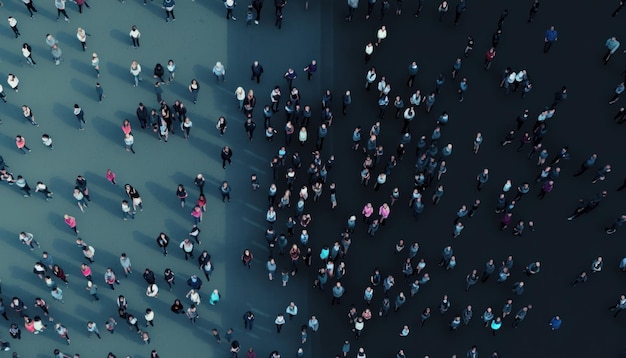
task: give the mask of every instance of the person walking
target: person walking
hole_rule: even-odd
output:
[[[545,32],[544,37],[544,48],[543,52],[548,54],[548,52],[552,46],[558,39],[558,32],[556,31],[554,26],[550,26],[550,28]]]
[[[129,38],[130,36],[132,44],[131,46],[132,48],[136,48],[140,47],[140,41],[141,33],[138,29],[136,25],[132,25],[129,34]]]
[[[619,100],[621,94],[624,92],[625,88],[624,82],[622,82],[618,84],[614,91],[614,94],[612,98],[610,99],[608,103],[611,105],[615,103]]]
[[[76,36],[79,41],[81,44],[81,46],[84,53],[86,49],[86,40],[88,35],[87,34],[84,29],[83,29],[79,27],[77,30],[77,32]]]
[[[514,321],[512,325],[515,328],[517,328],[520,322],[524,320],[526,317],[528,312],[532,307],[532,305],[527,305],[521,309],[517,312],[514,318]]]
[[[94,321],[89,321],[87,324],[87,330],[89,333],[89,337],[90,337],[94,334],[96,335],[98,339],[101,339],[96,323],[92,322]]]
[[[284,324],[286,323],[284,316],[282,313],[279,313],[276,317],[274,322],[275,324],[277,333],[280,333]]]
[[[70,20],[65,9],[65,6],[66,0],[55,0],[55,6],[57,10],[57,21],[59,21],[61,13],[62,14],[64,15],[64,20],[69,23]]]
[[[8,17],[8,22],[11,29],[14,33],[15,34],[15,38],[17,38],[21,35],[19,30],[17,26],[18,21],[13,17],[11,16]]]
[[[84,117],[84,112],[81,107],[78,104],[74,104],[74,107],[73,112],[78,121],[79,125],[79,130],[84,130],[84,124],[86,124]]]
[[[133,76],[134,82],[133,88],[134,87],[138,87],[139,83],[142,79],[140,76],[142,69],[140,64],[135,60],[134,59],[131,63],[130,69],[129,73]]]
[[[484,64],[483,66],[485,70],[489,70],[491,66],[492,62],[496,55],[496,52],[494,47],[492,47],[486,52],[485,57]]]
[[[19,135],[18,134],[15,138],[16,147],[24,154],[26,154],[29,152],[31,152],[31,149],[26,146],[25,138],[23,136]]]
[[[317,70],[317,63],[315,59],[313,59],[308,65],[304,67],[303,71],[307,73],[307,79],[311,81],[312,77]]]
[[[625,309],[626,309],[626,295],[622,294],[619,299],[619,300],[616,305],[609,307],[609,311],[615,311],[615,312],[613,316],[615,319],[621,311]]]
[[[79,231],[77,230],[77,226],[76,219],[73,217],[67,214],[64,215],[64,220],[65,222],[76,235],[78,235]]]
[[[26,61],[31,67],[35,67],[36,63],[32,57],[32,49],[30,45],[28,43],[24,43],[21,50],[23,56],[26,60]]]
[[[459,88],[457,92],[458,92],[459,96],[459,102],[463,102],[464,98],[464,95],[468,88],[467,78],[463,78],[459,84]]]
[[[233,11],[236,5],[236,2],[233,0],[225,0],[224,3],[224,5],[226,9],[226,19],[229,20],[232,18],[233,22],[237,20],[235,16],[233,15]]]
[[[562,324],[562,321],[560,317],[561,316],[556,315],[550,320],[549,325],[550,326],[552,331],[559,330]]]
[[[225,68],[222,63],[218,61],[214,66],[212,70],[212,72],[216,79],[216,82],[220,83],[220,79],[223,83],[225,80]]]
[[[67,328],[65,327],[60,323],[56,323],[55,326],[55,330],[59,336],[65,340],[68,345],[70,345],[71,340],[70,342],[69,332]]]
[[[172,21],[176,21],[175,15],[174,12],[175,4],[175,0],[164,0],[162,6],[162,8],[165,10],[166,16],[165,22],[169,22],[169,18],[171,15]],[[146,4],[145,0],[144,1],[144,5],[146,5]]]
[[[607,48],[607,52],[604,57],[603,59],[604,61],[604,65],[606,65],[609,61],[611,57],[617,50],[620,46],[620,42],[617,40],[615,36],[613,36],[608,39],[607,39],[605,43],[605,47]]]
[[[227,167],[225,166],[226,162],[228,162],[230,166],[232,163],[232,159],[231,161],[232,155],[232,151],[229,146],[224,146],[221,152],[222,166],[224,170]]]
[[[605,232],[610,235],[615,233],[619,227],[621,227],[625,222],[626,224],[626,214],[623,214],[616,218],[612,226],[605,228]]]

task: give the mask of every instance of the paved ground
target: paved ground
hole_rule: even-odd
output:
[[[0,52],[1,78],[12,72],[20,78],[20,92],[15,94],[3,83],[9,103],[3,104],[0,152],[15,175],[22,174],[32,186],[41,179],[55,192],[55,199],[47,204],[39,194],[24,200],[14,187],[3,186],[4,219],[0,231],[7,244],[1,255],[3,295],[6,304],[14,295],[24,298],[33,317],[35,296],[50,300],[52,315],[69,328],[73,344],[68,348],[50,327],[42,337],[24,333],[22,341],[10,341],[21,357],[49,357],[54,347],[86,357],[105,357],[110,350],[118,356],[147,357],[153,348],[163,357],[204,354],[227,356],[227,343],[215,344],[209,330],[233,328],[243,348],[252,347],[263,357],[276,348],[285,357],[293,356],[300,343],[300,325],[315,313],[322,325],[303,347],[308,357],[330,357],[339,352],[344,339],[352,340],[352,357],[360,345],[373,357],[391,356],[402,347],[409,357],[462,355],[475,343],[484,357],[496,350],[502,357],[616,355],[623,349],[618,336],[623,317],[614,320],[606,309],[618,300],[622,275],[616,265],[623,256],[622,231],[609,237],[601,230],[622,211],[621,193],[615,192],[625,174],[618,156],[623,150],[622,129],[610,120],[620,104],[605,104],[620,81],[624,60],[620,50],[607,66],[602,66],[603,43],[610,35],[624,36],[618,18],[610,18],[614,3],[589,7],[576,2],[566,9],[544,1],[534,23],[526,24],[529,2],[511,4],[492,69],[485,73],[482,62],[503,5],[491,0],[469,5],[458,26],[453,26],[453,10],[440,25],[434,3],[427,2],[419,19],[412,16],[416,4],[405,1],[402,16],[387,14],[383,23],[377,19],[379,3],[371,20],[364,21],[366,3],[362,1],[352,23],[345,22],[345,2],[312,1],[307,12],[301,1],[288,2],[282,31],[273,27],[273,4],[265,2],[261,24],[245,28],[245,3],[237,4],[237,21],[226,22],[222,2],[177,2],[177,21],[166,24],[158,2],[95,3],[81,15],[68,3],[69,24],[56,21],[52,3],[37,3],[36,19],[30,20],[21,3],[5,3],[2,12],[17,18],[22,36],[17,40],[5,24]],[[263,140],[261,110],[275,84],[286,87],[281,75],[291,66],[301,75],[295,81],[304,102],[314,108],[312,128],[318,127],[321,91],[332,88],[335,119],[321,157],[338,157],[328,178],[337,183],[339,208],[329,211],[327,187],[320,203],[307,202],[306,211],[312,213],[311,244],[316,258],[320,248],[337,240],[347,218],[370,200],[376,207],[387,200],[391,188],[399,186],[402,195],[387,225],[371,239],[359,225],[346,262],[348,274],[343,282],[348,291],[340,306],[330,307],[330,294],[311,289],[315,268],[304,269],[283,288],[278,281],[268,282],[264,265],[268,252],[263,238],[266,191],[272,176],[269,162],[282,142],[282,134],[270,145]],[[379,193],[356,185],[363,156],[349,150],[351,134],[357,124],[367,129],[377,120],[376,94],[364,92],[363,48],[384,22],[390,36],[376,49],[371,62],[407,103],[410,92],[405,86],[408,62],[415,60],[421,65],[415,87],[430,92],[440,71],[448,76],[431,114],[419,109],[407,155]],[[204,285],[198,325],[168,312],[172,301],[186,294],[185,279],[198,270],[175,249],[164,259],[153,240],[161,230],[182,241],[191,225],[190,208],[181,209],[175,196],[176,184],[186,185],[192,203],[198,194],[191,181],[198,171],[205,174],[210,206],[202,224],[203,249],[210,251],[216,268],[212,281]],[[368,321],[362,338],[356,342],[345,317],[350,303],[363,310],[362,293],[375,266],[397,277],[390,296],[407,289],[401,277],[402,258],[392,254],[395,241],[419,242],[432,280],[397,313]],[[561,162],[562,174],[553,192],[539,202],[533,179],[540,169],[511,146],[502,149],[498,144],[523,109],[529,108],[533,119],[523,128],[529,130],[540,109],[552,102],[552,93],[567,84],[570,95],[552,120],[544,145],[553,155],[563,144],[570,147],[573,159]],[[440,142],[455,145],[443,183],[447,191],[439,207],[428,206],[417,224],[406,205],[411,190],[416,136],[429,135],[443,109],[452,116]],[[170,103],[179,98],[187,104],[194,126],[188,143],[177,133],[166,145],[140,129],[133,113],[139,101],[156,106],[150,75],[155,62],[165,64],[170,57],[178,63],[176,82],[164,88],[164,98]],[[104,321],[116,312],[114,299],[119,293],[127,296],[131,312],[140,316],[147,306],[156,311],[156,327],[148,329],[153,342],[147,347],[120,322],[114,337],[104,333],[102,341],[87,337],[85,322],[94,319],[104,332]],[[492,210],[503,183],[510,178],[515,185],[531,180],[532,193],[515,207],[514,219],[534,220],[537,230],[518,238],[497,229],[500,218]],[[499,313],[514,281],[527,280],[526,293],[514,299],[514,313],[525,304],[534,305],[526,321],[513,330],[510,316],[496,338],[480,326],[479,316],[488,305]],[[64,212],[77,216],[81,237],[96,248],[95,279],[103,299],[98,303],[91,303],[78,268],[83,259],[62,219]],[[71,275],[64,305],[53,302],[46,287],[30,271],[44,249]],[[515,256],[515,267],[507,285],[497,286],[493,280],[464,293],[465,275],[491,257],[498,261],[511,254]],[[134,221],[122,222],[119,204],[125,193],[104,180],[107,167],[117,172],[119,184],[130,183],[141,192],[146,207]],[[240,85],[257,94],[255,142],[247,142],[232,92]],[[535,88],[523,101],[518,93],[505,96],[498,87],[501,69],[508,66],[527,69]],[[147,266],[160,275],[167,266],[176,272],[178,284],[170,294],[162,281],[159,300],[147,298],[141,272]],[[463,104],[456,100],[457,83],[448,77],[452,63],[461,54],[468,34],[476,39],[475,52],[464,61],[461,76],[467,76],[470,86]],[[122,250],[130,256],[136,272],[111,293],[100,277],[109,265],[121,274],[118,258]],[[614,169],[605,182],[591,184],[592,172],[573,179],[570,174],[594,151],[599,155],[599,164],[612,164]],[[479,197],[483,205],[458,239],[450,239],[455,210]],[[606,188],[610,194],[595,212],[571,222],[565,220],[581,196],[587,199]],[[85,214],[79,212],[70,193],[77,174],[87,177],[93,201]],[[389,156],[399,142],[401,122],[388,113],[379,138]],[[605,257],[606,268],[579,288],[571,289],[568,283],[598,255]],[[418,315],[427,305],[435,311],[443,294],[448,294],[453,306],[443,319],[436,313],[424,328],[418,328]],[[278,337],[271,322],[293,299],[301,311]],[[448,333],[448,321],[468,303],[474,305],[474,322],[454,333]],[[89,64],[92,50],[100,55],[105,101],[96,102],[95,75]],[[450,273],[436,267],[442,247],[452,244],[460,264]],[[136,156],[124,151],[120,126],[125,117],[134,125]],[[59,67],[53,64],[43,37],[49,32],[59,40],[65,58]],[[43,245],[33,253],[18,243],[17,232],[30,230]],[[560,38],[547,55],[542,53],[543,32],[554,23]],[[139,88],[133,88],[128,69],[133,58],[142,64],[145,79]],[[249,81],[248,67],[255,58],[266,68],[260,86]],[[224,172],[219,166],[219,149],[226,144],[234,149],[233,165]],[[233,186],[233,202],[223,206],[216,188],[225,179]],[[37,66],[34,70],[22,61],[19,48],[24,41],[31,44]],[[340,116],[340,93],[351,88],[354,103],[348,116]],[[87,129],[79,133],[71,107],[78,102],[86,113]],[[491,169],[490,181],[481,193],[475,191],[475,175],[484,167]],[[215,84],[210,69],[217,60],[226,64],[226,83]],[[185,86],[196,77],[202,86],[198,105],[193,105]],[[542,273],[528,280],[520,271],[532,260],[542,261]],[[35,129],[22,119],[20,105],[29,104],[41,126]],[[245,333],[240,316],[250,308],[257,316],[254,331]],[[142,31],[141,48],[132,50],[127,34],[134,23]],[[321,66],[313,81],[307,81],[301,69],[314,57]],[[238,258],[245,247],[256,254],[252,271],[243,268]],[[79,25],[89,32],[87,52],[82,52],[74,32]],[[14,135],[24,135],[32,152],[25,156],[15,150]],[[306,166],[315,137],[312,132],[305,148],[292,144],[288,151],[301,151]],[[486,140],[477,156],[470,151],[475,132],[481,131]],[[223,114],[230,123],[225,137],[219,136],[213,123]],[[564,319],[563,329],[552,333],[546,323],[557,313]],[[53,136],[55,149],[50,152],[38,142],[42,132]],[[224,297],[216,307],[208,305],[208,294],[217,287]],[[262,190],[251,192],[248,177],[259,173]],[[404,323],[412,327],[409,339],[397,336]],[[372,307],[377,310],[384,294],[377,290]],[[289,212],[279,212],[279,232]],[[10,322],[21,323],[17,314],[9,311]],[[305,184],[306,174],[301,168],[297,182]],[[581,26],[581,17],[592,21],[594,27]],[[272,121],[282,128],[282,112]],[[279,258],[280,267],[289,265],[284,258]]]

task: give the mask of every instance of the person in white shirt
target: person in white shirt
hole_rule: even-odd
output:
[[[383,25],[377,32],[377,39],[376,46],[378,46],[382,41],[382,40],[386,39],[387,35],[386,27]]]
[[[7,80],[7,82],[12,89],[16,91],[14,92],[18,92],[19,79],[14,75],[13,74],[9,74]]]
[[[289,316],[290,321],[291,320],[296,316],[298,312],[298,308],[295,304],[294,302],[290,302],[289,306],[287,306],[286,311],[286,312]]]
[[[66,0],[55,0],[55,6],[57,9],[57,20],[58,22],[62,13],[64,16],[65,21],[68,22],[70,21],[66,11],[65,8],[65,4]]]
[[[42,143],[50,149],[52,150],[53,148],[52,138],[47,134],[43,134],[42,137]]]
[[[126,151],[131,151],[134,155],[135,153],[135,152],[133,148],[134,142],[134,137],[129,133],[128,132],[125,136],[124,141],[126,147]]]
[[[130,67],[130,72],[134,79],[134,87],[137,87],[142,79],[139,77],[141,73],[141,67],[139,63],[135,60],[133,60]]]
[[[375,80],[376,78],[376,72],[374,67],[373,67],[367,72],[366,77],[366,85],[365,83],[366,90],[369,90],[371,85]]]
[[[130,37],[132,42],[132,48],[136,48],[140,46],[139,40],[141,35],[140,31],[139,31],[135,25],[133,25],[129,34]]]
[[[22,53],[25,58],[27,63],[32,67],[36,66],[36,62],[33,60],[32,55],[32,50],[31,46],[27,43],[24,43],[22,47]]]
[[[77,30],[76,38],[80,41],[82,48],[83,52],[85,51],[86,47],[86,39],[87,35],[84,29],[83,29],[79,27]]]
[[[16,38],[17,38],[21,35],[18,28],[17,27],[17,20],[11,16],[10,17],[9,15],[8,20],[9,25],[14,33]]]
[[[374,48],[373,44],[370,42],[366,45],[365,50],[365,60],[366,64],[368,63],[370,59],[373,52]]]

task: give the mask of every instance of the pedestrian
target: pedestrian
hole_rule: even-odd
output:
[[[30,14],[31,19],[35,18],[33,12],[38,12],[34,5],[32,0],[25,0],[27,1],[23,1],[23,2]]]
[[[92,322],[94,321],[89,321],[87,324],[87,329],[89,333],[90,338],[92,334],[94,334],[99,338],[97,339],[101,339],[96,323]]]
[[[209,303],[212,305],[215,305],[221,299],[221,295],[217,289],[214,289],[211,294],[210,297]]]
[[[225,169],[225,165],[227,161],[228,162],[230,166],[232,163],[232,159],[231,161],[232,155],[232,151],[229,146],[224,146],[222,149],[221,153],[222,165],[223,169]]]
[[[487,328],[492,320],[493,320],[494,316],[493,312],[491,307],[488,307],[483,313],[481,317],[482,321],[483,320],[485,328],[486,326]]]
[[[79,27],[77,30],[77,32],[76,36],[79,41],[81,44],[81,46],[84,53],[86,49],[86,42],[87,34],[84,29],[83,29]]]
[[[313,59],[308,65],[304,67],[303,71],[307,73],[307,79],[310,80],[312,79],[313,74],[315,74],[317,70],[317,63],[315,59]]]
[[[333,297],[332,300],[331,305],[334,305],[335,303],[339,304],[341,303],[341,299],[345,292],[345,288],[341,285],[341,282],[337,282],[333,288],[332,289],[332,293]]]
[[[22,50],[22,54],[26,60],[26,61],[31,67],[35,67],[36,63],[32,57],[32,50],[31,46],[27,43],[24,43],[21,50]]]
[[[33,111],[27,105],[23,105],[22,108],[22,113],[24,114],[24,118],[28,120],[30,123],[31,124],[37,127],[39,127],[39,123],[38,125],[36,121],[35,123],[35,116],[33,115]]]
[[[21,232],[18,237],[22,244],[29,246],[30,250],[32,251],[34,250],[34,246],[40,247],[40,246],[39,242],[35,240],[33,234],[25,232]]]
[[[141,34],[136,25],[132,25],[129,34],[129,36],[131,39],[132,44],[131,47],[134,48],[140,47],[140,40]]]
[[[283,16],[282,12],[276,12],[275,15],[276,17],[275,26],[278,27],[279,31],[282,27],[282,21],[284,16]]]
[[[455,16],[454,25],[456,26],[461,16],[466,10],[466,5],[465,0],[459,0],[459,2],[457,4],[455,11]]]
[[[495,336],[497,331],[501,328],[502,325],[502,321],[500,317],[496,317],[496,319],[492,320],[490,326],[492,331],[492,335]]]
[[[185,311],[186,315],[190,320],[192,324],[195,324],[197,319],[199,318],[199,314],[197,313],[197,309],[195,305],[193,304]]]
[[[610,235],[616,232],[619,227],[626,223],[626,215],[620,215],[614,222],[612,225],[612,226],[605,228],[605,232]]]
[[[468,78],[463,78],[460,83],[459,86],[458,92],[459,96],[459,102],[463,102],[464,98],[464,95],[468,88],[467,79]]]
[[[489,70],[491,66],[492,62],[496,55],[495,47],[491,47],[487,52],[486,51],[485,58],[483,66],[485,70]]]
[[[550,26],[550,28],[545,32],[544,39],[544,53],[547,53],[550,49],[553,44],[558,40],[558,32],[556,31],[554,26]],[[532,9],[531,12],[532,14]]]
[[[444,0],[438,7],[439,17],[439,22],[442,22],[445,16],[449,10],[449,6],[447,1]]]
[[[179,246],[183,252],[184,254],[185,260],[188,260],[188,258],[194,258],[194,256],[193,252],[194,246],[193,242],[191,242],[189,238],[185,238],[180,244]]]
[[[514,318],[513,327],[516,328],[519,324],[519,323],[525,319],[528,312],[532,307],[532,305],[527,305],[517,312]],[[626,299],[625,302],[626,304]]]
[[[286,323],[285,319],[283,314],[279,313],[276,317],[274,322],[276,327],[277,333],[280,333],[283,325]]]
[[[224,203],[227,199],[229,203],[231,200],[230,196],[231,188],[227,181],[223,181],[223,182],[219,189],[222,197],[222,200]]]
[[[538,196],[540,198],[538,199],[543,199],[547,193],[551,192],[553,190],[554,186],[554,181],[550,180],[544,183]]]
[[[377,37],[377,41],[374,45],[379,46],[382,41],[387,38],[387,31],[386,26],[382,25],[380,29],[378,29],[376,37]]]
[[[556,315],[550,320],[549,324],[551,328],[552,331],[558,330],[561,327],[562,323],[560,316]]]
[[[477,270],[474,269],[471,273],[466,276],[466,291],[467,291],[480,280],[480,277]]]
[[[250,269],[251,269],[251,267],[252,261],[254,256],[253,255],[249,249],[245,249],[243,253],[242,252],[241,260],[244,266],[245,266]]]
[[[17,38],[21,35],[17,26],[17,21],[14,17],[10,16],[8,18],[8,22],[11,29],[14,33],[15,34],[15,38]]]
[[[603,58],[605,66],[607,64],[611,57],[617,50],[620,46],[620,42],[617,40],[615,36],[613,36],[608,39],[607,39],[605,43],[605,47],[607,48],[607,52]]]
[[[462,311],[462,315],[463,323],[466,325],[468,325],[473,315],[472,307],[473,306],[469,305]]]
[[[164,0],[162,6],[166,13],[166,22],[169,22],[169,17],[171,16],[172,17],[172,21],[176,21],[175,15],[174,12],[175,4],[175,0]],[[146,4],[144,1],[144,5]]]
[[[65,327],[60,323],[56,323],[55,326],[55,330],[60,337],[64,339],[69,346],[70,344],[70,338],[68,333],[68,329]]]
[[[62,15],[63,13],[65,21],[68,22],[70,21],[66,11],[65,8],[65,0],[55,0],[55,6],[57,10],[57,21],[59,21],[61,13]]]
[[[578,284],[580,283],[584,283],[586,282],[588,278],[586,272],[583,271],[578,275],[574,281],[572,281],[571,286],[574,287]]]
[[[225,0],[224,3],[224,5],[226,9],[226,19],[229,20],[232,18],[233,21],[236,21],[236,17],[233,15],[233,11],[236,5],[236,2],[233,0]]]
[[[419,69],[419,67],[416,62],[417,61],[412,61],[409,65],[408,69],[409,75],[407,82],[407,86],[412,88],[413,86],[414,81]]]
[[[396,296],[394,308],[394,312],[397,312],[400,308],[406,301],[406,298],[403,292],[401,292]]]
[[[602,271],[603,265],[604,264],[603,260],[601,256],[599,256],[592,262],[591,269],[592,274],[598,273]]]
[[[438,307],[439,313],[443,316],[449,309],[451,305],[450,301],[448,300],[448,296],[444,294],[443,298]]]
[[[365,325],[363,317],[359,317],[355,320],[354,325],[355,338],[358,340],[359,339],[361,335]],[[364,348],[360,348],[360,353],[363,349]]]
[[[533,21],[535,16],[539,9],[540,4],[539,0],[534,0],[533,4],[531,6],[529,13],[529,17],[527,22],[530,23]]]
[[[141,70],[141,65],[135,60],[134,59],[131,63],[130,69],[129,73],[133,76],[134,82],[133,87],[137,87],[142,79],[140,76],[142,69]]]
[[[77,229],[76,219],[73,217],[67,214],[64,215],[64,220],[65,222],[76,235],[78,235],[79,231]],[[46,193],[44,191],[44,194],[48,195],[48,193],[51,195],[53,193],[50,193],[50,192]]]
[[[610,99],[608,103],[611,104],[612,104],[616,103],[619,99],[620,95],[624,92],[625,87],[624,82],[620,82],[616,88],[615,88],[613,97]]]

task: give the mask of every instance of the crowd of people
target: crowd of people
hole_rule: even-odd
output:
[[[250,172],[250,187],[232,189],[228,180],[213,188],[228,210],[229,202],[267,191],[267,204],[257,221],[261,223],[269,254],[266,261],[249,242],[240,257],[244,269],[267,269],[267,278],[287,288],[290,280],[305,280],[328,297],[330,306],[342,305],[347,286],[355,287],[352,278],[362,273],[349,272],[349,249],[355,236],[380,236],[388,226],[409,225],[392,221],[395,211],[408,210],[418,224],[426,211],[435,210],[441,200],[446,200],[447,171],[454,162],[453,150],[457,145],[443,139],[456,118],[437,106],[438,98],[453,93],[461,104],[472,85],[462,68],[463,59],[473,55],[474,39],[470,36],[462,55],[453,60],[449,73],[441,73],[427,86],[417,61],[408,62],[406,88],[399,91],[401,81],[382,74],[373,65],[385,50],[388,29],[382,24],[365,47],[365,63],[368,67],[363,89],[342,90],[337,97],[326,87],[319,98],[298,88],[300,82],[317,80],[318,62],[314,59],[301,68],[294,66],[279,74],[265,74],[285,82],[260,96],[251,89],[237,87],[232,96],[239,111],[217,118],[215,135],[230,136],[218,155],[224,171],[243,171],[235,165],[238,138],[255,141],[256,122],[263,120],[262,139],[276,151],[267,161],[272,173],[262,178]],[[399,337],[411,337],[411,331],[425,326],[436,308],[453,333],[477,321],[471,304],[456,313],[450,312],[452,297],[445,293],[436,307],[418,302],[419,292],[431,281],[430,270],[454,270],[462,252],[454,252],[454,242],[462,238],[474,215],[485,215],[494,209],[500,223],[498,229],[518,237],[534,234],[535,220],[518,216],[516,209],[532,191],[541,199],[547,198],[563,178],[561,167],[570,157],[570,146],[545,142],[551,122],[568,98],[568,87],[560,85],[546,107],[521,112],[500,142],[503,148],[517,141],[517,152],[502,154],[534,161],[538,171],[534,180],[511,178],[504,183],[497,198],[485,198],[480,194],[486,186],[493,186],[488,167],[475,174],[476,201],[462,204],[456,213],[450,213],[451,223],[448,234],[451,244],[443,247],[438,269],[424,258],[419,250],[430,243],[402,239],[392,244],[398,271],[384,273],[377,266],[362,289],[364,301],[348,305],[348,325],[338,328],[337,356],[366,358],[369,344],[360,340],[368,325],[375,325],[392,312],[418,310],[397,330]],[[95,320],[86,320],[83,327],[66,326],[51,315],[65,304],[64,293],[76,280],[86,280],[77,286],[95,302],[101,301],[98,293],[101,276],[108,289],[121,292],[125,285],[115,271],[122,271],[125,278],[134,276],[129,252],[119,252],[119,264],[95,267],[97,247],[80,237],[81,219],[68,212],[62,217],[83,256],[78,267],[83,277],[68,281],[68,268],[55,263],[53,248],[42,246],[28,227],[18,234],[18,240],[37,255],[32,271],[55,303],[52,309],[44,297],[17,297],[0,302],[0,312],[7,321],[11,338],[21,340],[22,329],[37,335],[53,329],[67,345],[71,345],[69,330],[85,330],[90,337],[103,340]],[[185,277],[184,295],[174,300],[168,312],[134,306],[122,293],[107,305],[113,313],[103,325],[107,332],[114,335],[118,321],[125,322],[141,344],[151,344],[150,332],[158,315],[181,314],[193,325],[212,323],[201,320],[203,295],[210,306],[220,305],[222,287],[206,288],[214,270],[211,254],[200,239],[204,212],[218,205],[205,196],[205,174],[187,173],[189,180],[171,189],[183,210],[190,207],[187,237],[181,239],[165,232],[156,233],[155,244],[166,258],[172,247],[180,249],[180,258],[191,262],[202,274]],[[201,85],[210,80],[193,78],[187,86],[189,96],[168,104],[161,89],[177,80],[175,62],[171,58],[164,66],[157,62],[151,74],[154,81],[155,107],[138,103],[135,119],[124,119],[120,128],[125,150],[136,155],[133,122],[164,143],[180,130],[183,140],[191,140],[192,116],[185,103],[198,104]],[[478,284],[493,283],[509,291],[511,298],[484,308],[478,320],[495,336],[503,329],[523,327],[523,322],[534,306],[518,300],[542,268],[540,260],[514,266],[513,255],[477,263],[465,278],[465,292]],[[73,193],[55,193],[40,179],[33,188],[19,172],[21,163],[8,165],[0,156],[0,179],[27,197],[39,191],[47,202],[60,195],[73,197],[80,213],[88,213],[92,204],[86,176],[76,175]],[[132,222],[144,210],[140,183],[118,185],[116,171],[103,168],[102,175],[120,192],[119,220]],[[334,112],[341,106],[341,116],[351,116],[353,91],[363,90],[378,109],[377,119],[360,119],[350,133],[335,133]],[[362,185],[365,199],[361,204],[340,196],[336,167],[347,157],[362,163],[351,180],[355,187]],[[176,289],[176,273],[168,266],[160,276],[150,268],[143,270],[146,297],[160,301],[159,291]],[[523,100],[532,91],[532,82],[526,69],[504,68],[499,83],[505,94],[519,92]],[[311,211],[332,210],[347,208],[348,216],[336,218],[346,224],[336,239],[316,237],[322,224]],[[270,358],[289,356],[304,357],[312,348],[307,337],[321,329],[317,314],[311,314],[296,326],[301,338],[297,352],[269,352]],[[595,171],[588,184],[602,183],[612,171],[612,164],[600,164],[594,152],[578,168],[563,166],[576,177]],[[224,334],[231,357],[256,358],[252,338],[236,335],[231,327]],[[280,335],[285,325],[303,316],[293,300],[273,318],[265,318]],[[485,57],[484,70],[490,70],[508,13],[506,9],[497,21],[497,28]],[[569,222],[595,209],[608,192],[602,188],[595,197],[585,201],[567,218]],[[323,150],[330,133],[352,141],[352,146],[340,147],[341,154]],[[389,0],[367,0],[367,21],[378,5],[382,21],[390,8]],[[129,82],[135,87],[142,86],[142,65],[133,59],[129,68]],[[64,60],[57,40],[50,34],[45,35],[55,66]],[[436,113],[427,134],[417,133],[415,119],[432,112]],[[254,0],[248,9],[247,22],[259,23],[263,1]],[[225,83],[226,66],[217,60],[211,71],[218,86]],[[559,40],[554,26],[549,27],[544,37],[544,54]],[[251,82],[259,84],[264,71],[258,60],[250,65]],[[467,135],[474,155],[479,155],[484,133]],[[622,214],[604,228],[608,235],[615,233],[626,221],[626,215]],[[361,15],[358,1],[348,0],[347,22]],[[87,123],[83,109],[78,103],[72,107],[81,132]],[[563,318],[557,313],[544,319],[552,331],[560,329]],[[15,135],[16,148],[25,155],[32,152],[23,135]],[[22,105],[23,118],[35,127],[40,127],[30,106]],[[413,177],[395,179],[398,166],[415,166]],[[243,311],[244,330],[252,330],[256,316],[252,310]],[[174,0],[164,0],[165,22],[174,21]],[[620,45],[615,36],[607,40],[606,64]],[[276,27],[281,28],[285,1],[275,0]],[[129,33],[131,46],[139,49],[141,34],[134,24]],[[26,42],[21,46],[26,63],[35,68],[31,46]],[[58,18],[70,22],[63,0],[55,0]],[[602,272],[604,261],[599,256],[590,263],[589,274]],[[79,27],[76,34],[82,51],[86,51],[88,33]],[[384,122],[390,103],[402,125]],[[451,5],[444,1],[435,9],[443,23]],[[99,55],[93,52],[91,63],[97,80],[101,75]],[[464,0],[457,0],[455,26],[467,9]],[[22,36],[15,16],[7,19],[16,39]],[[234,20],[235,1],[225,1],[226,18]],[[624,294],[611,309],[616,317],[626,306]],[[400,129],[396,141],[383,141],[381,133]],[[19,77],[9,73],[6,83],[18,93]],[[393,348],[397,358],[405,358],[410,347],[408,340],[406,346]],[[45,132],[40,139],[46,148],[54,150],[51,136]],[[532,3],[528,23],[533,22],[540,6],[537,0]],[[581,272],[572,282],[572,287],[587,281],[587,271]],[[616,103],[625,87],[621,82],[608,104]],[[37,12],[32,0],[23,1],[31,17]],[[220,328],[209,328],[217,343],[222,343]],[[95,92],[100,103],[106,97],[99,82]],[[468,357],[478,357],[478,345],[463,353]],[[614,119],[621,124],[626,117],[622,107]],[[58,348],[52,353],[59,358],[72,357]],[[402,15],[402,2],[398,0],[394,15]],[[400,182],[413,182],[409,194]],[[423,16],[421,0],[414,17]],[[406,151],[415,148],[416,163]],[[508,279],[516,269],[525,275]],[[88,3],[77,0],[79,12]],[[159,357],[156,350],[148,349],[152,358]],[[626,258],[621,261],[619,267],[626,271]],[[6,96],[0,86],[0,98],[6,102]],[[380,190],[389,194],[380,200]],[[493,358],[499,357],[499,352],[489,352]],[[142,313],[146,324],[139,326]],[[15,312],[9,320],[6,311]],[[526,149],[528,155],[515,154]],[[455,91],[443,91],[452,85]]]

